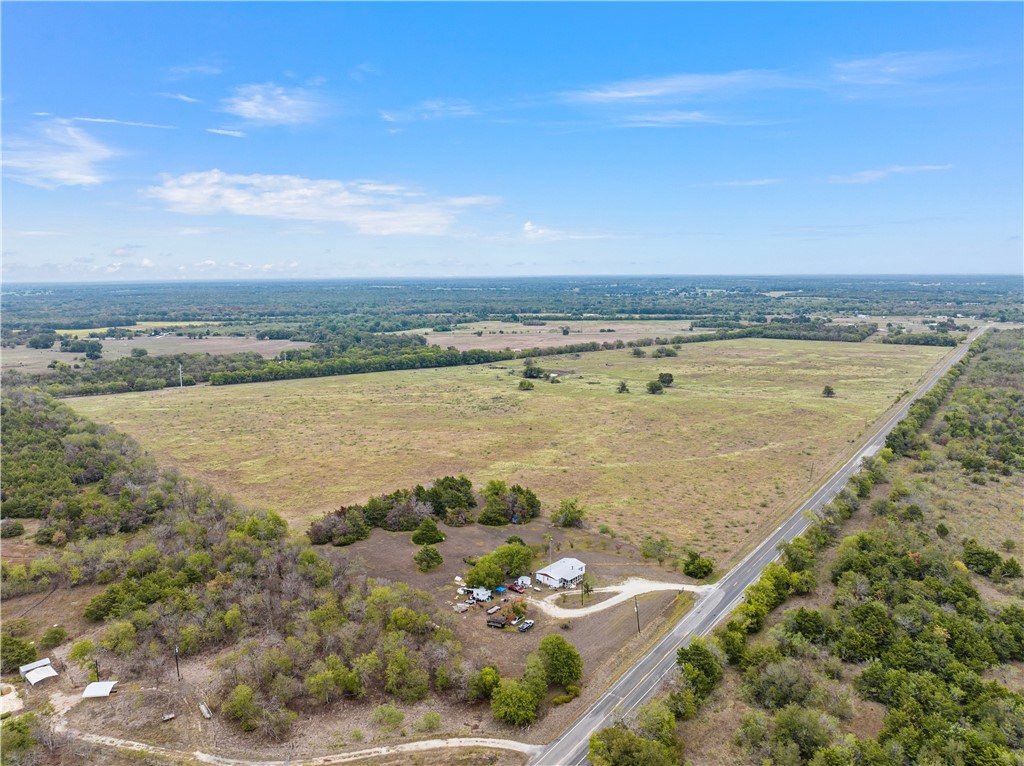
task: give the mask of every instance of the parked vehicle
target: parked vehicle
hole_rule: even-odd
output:
[[[541,592],[542,589],[538,586],[533,586],[533,590],[537,592]]]
[[[521,594],[525,592],[524,588],[516,584],[509,586],[509,589],[517,593]]]
[[[500,611],[502,607],[498,604],[487,609],[486,613],[489,615],[492,615]]]
[[[532,620],[527,620],[521,624],[518,628],[519,632],[526,632],[534,626],[535,622]]]
[[[487,626],[494,628],[502,629],[507,625],[503,619],[497,619],[493,618],[487,620]]]
[[[517,616],[512,620],[510,624],[513,626],[515,626],[522,622],[524,618],[520,616]]]

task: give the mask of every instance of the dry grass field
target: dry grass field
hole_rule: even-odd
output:
[[[685,320],[611,321],[571,320],[567,321],[551,321],[544,325],[525,325],[521,323],[493,321],[478,322],[462,325],[453,332],[435,332],[428,327],[412,331],[424,335],[431,344],[443,347],[452,346],[460,350],[480,349],[493,350],[560,347],[565,345],[594,342],[612,342],[619,340],[626,342],[643,338],[668,337],[690,333],[690,322]],[[569,328],[569,334],[563,334],[562,327]],[[710,332],[700,328],[698,332]]]
[[[275,356],[283,350],[310,347],[311,343],[282,340],[259,340],[254,337],[212,336],[200,339],[174,335],[144,336],[125,339],[103,339],[102,359],[114,360],[129,356],[132,350],[138,348],[146,349],[150,354],[169,355],[183,353],[229,354],[243,352],[255,352],[269,358]],[[0,354],[0,365],[3,371],[12,370],[35,373],[46,372],[48,363],[55,360],[69,364],[83,362],[84,355],[59,351],[59,343],[47,350],[19,346],[15,348],[4,348]],[[73,331],[79,333],[87,331]]]
[[[637,358],[626,350],[542,358],[543,367],[561,371],[561,384],[538,383],[534,391],[518,391],[520,363],[382,373],[223,387],[204,387],[68,400],[81,414],[131,433],[162,465],[176,466],[251,505],[276,508],[300,529],[313,517],[329,509],[448,474],[465,473],[478,484],[497,477],[531,486],[549,509],[565,497],[578,496],[590,510],[593,524],[605,524],[636,541],[644,534],[662,532],[679,544],[694,545],[725,566],[781,517],[849,449],[860,434],[945,354],[943,348],[748,339],[683,346],[676,358]],[[676,383],[662,396],[647,395],[644,384],[660,372],[672,372]],[[838,397],[827,400],[820,395],[824,384],[833,385]],[[627,380],[632,393],[616,394],[618,381]]]

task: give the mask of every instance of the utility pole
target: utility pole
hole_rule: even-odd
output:
[[[182,680],[180,672],[179,659],[179,646],[175,644],[174,650],[174,654],[176,670],[177,678],[179,682]]]
[[[637,597],[638,596],[634,595],[634,606],[636,615],[637,623],[638,635],[640,635],[641,631]]]
[[[178,364],[179,374],[179,388],[183,388],[183,382],[182,367],[180,363]]]

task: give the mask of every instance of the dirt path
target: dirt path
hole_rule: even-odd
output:
[[[229,758],[199,751],[190,753],[113,737],[77,731],[58,725],[57,729],[76,739],[96,745],[120,749],[127,749],[173,759],[191,759],[215,766],[327,766],[356,762],[370,758],[377,758],[407,752],[419,752],[452,747],[469,747],[512,750],[528,755],[535,755],[542,747],[504,739],[470,738],[437,739],[383,746],[345,753],[339,753],[309,758],[292,758],[270,761]]]
[[[690,591],[703,596],[712,589],[714,585],[691,585],[674,582],[653,581],[640,578],[630,578],[618,585],[593,589],[595,593],[617,593],[613,597],[588,607],[578,607],[574,608],[558,606],[551,602],[571,594],[576,594],[580,591],[566,591],[558,592],[540,599],[530,598],[529,602],[545,613],[558,619],[581,617],[608,609],[641,594],[659,591]]]

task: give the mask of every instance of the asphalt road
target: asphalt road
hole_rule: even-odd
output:
[[[804,513],[819,508],[833,498],[859,469],[862,459],[881,450],[889,431],[904,417],[915,400],[930,389],[948,370],[966,354],[971,343],[987,329],[987,325],[973,331],[966,342],[960,345],[897,410],[893,412],[852,457],[837,471],[791,516],[735,567],[643,657],[627,671],[566,730],[530,761],[530,766],[577,766],[588,762],[589,737],[597,730],[628,714],[651,697],[674,670],[677,649],[690,643],[693,637],[706,635],[742,602],[744,591],[757,580],[765,566],[778,557],[777,545],[800,535],[810,523]]]

